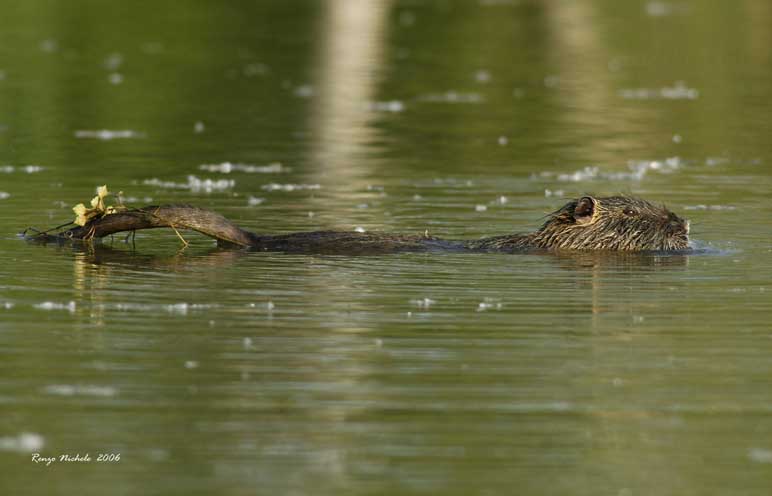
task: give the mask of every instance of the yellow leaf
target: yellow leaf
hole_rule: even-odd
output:
[[[87,209],[83,203],[81,203],[77,205],[72,209],[77,216],[85,215]]]
[[[92,208],[98,208],[99,203],[100,205],[101,198],[100,196],[96,196],[91,200],[91,204]]]
[[[97,194],[100,199],[102,199],[109,195],[108,189],[106,185],[104,185],[97,188]]]

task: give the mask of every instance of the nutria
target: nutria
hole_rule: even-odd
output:
[[[667,209],[644,200],[627,196],[599,197],[585,196],[566,204],[548,216],[546,221],[536,232],[504,235],[466,241],[443,240],[429,235],[414,235],[327,231],[305,232],[280,235],[262,235],[243,230],[220,215],[210,211],[189,206],[172,205],[144,207],[101,216],[88,222],[85,226],[72,228],[55,234],[36,234],[30,238],[39,240],[86,239],[99,238],[118,232],[161,227],[168,227],[194,230],[217,239],[220,245],[238,246],[268,251],[352,254],[442,250],[451,251],[508,252],[579,250],[642,251],[671,251],[689,249],[689,223]]]

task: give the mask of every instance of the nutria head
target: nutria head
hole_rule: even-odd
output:
[[[631,251],[667,250],[680,250],[688,248],[689,222],[679,217],[662,206],[658,206],[641,199],[622,196],[599,198],[586,196],[570,202],[550,215],[549,220],[532,236],[532,241],[541,248],[573,250],[608,250]]]

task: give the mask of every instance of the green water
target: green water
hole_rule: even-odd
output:
[[[112,3],[33,1],[3,3],[0,19],[0,494],[230,494],[377,494],[766,495],[772,491],[772,146],[772,6],[763,0],[730,2],[506,1],[309,1]],[[693,241],[708,253],[694,256],[415,254],[362,257],[291,255],[218,250],[209,239],[186,233],[186,250],[173,232],[139,232],[134,247],[119,237],[92,248],[30,245],[15,236],[27,226],[52,227],[72,219],[71,206],[89,200],[101,183],[123,193],[130,205],[183,202],[215,209],[253,231],[280,232],[329,228],[421,232],[458,240],[531,229],[548,213],[576,195],[630,193],[658,201],[691,220]],[[92,462],[58,462],[59,455],[89,453]],[[50,465],[32,462],[32,453],[58,460]],[[120,455],[120,460],[97,462],[99,454]]]

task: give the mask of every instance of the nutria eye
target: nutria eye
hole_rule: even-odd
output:
[[[634,210],[630,208],[625,208],[627,209],[624,209],[623,213],[628,216],[633,216],[637,215],[637,212]]]

